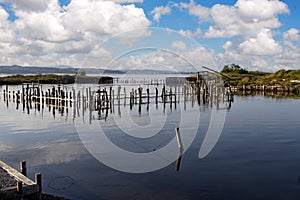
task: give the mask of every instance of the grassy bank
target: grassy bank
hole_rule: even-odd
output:
[[[272,85],[291,86],[295,86],[300,85],[300,70],[280,70],[274,73],[265,72],[257,71],[249,71],[242,68],[237,65],[233,64],[229,66],[225,66],[221,72],[221,74],[231,78],[224,78],[225,85],[227,86],[231,85],[232,86],[241,86],[246,85],[244,86],[255,85],[267,85],[271,86]]]

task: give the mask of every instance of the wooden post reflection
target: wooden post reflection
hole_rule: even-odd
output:
[[[183,147],[180,134],[179,127],[176,127],[175,129],[176,135],[178,146],[178,157],[176,163],[176,171],[179,171],[181,160],[183,151]]]

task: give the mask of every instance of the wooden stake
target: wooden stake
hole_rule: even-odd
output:
[[[20,169],[21,173],[25,176],[27,176],[26,162],[27,161],[24,161],[20,162]]]
[[[23,192],[23,183],[19,181],[17,183],[17,190],[18,196],[21,196]]]
[[[180,134],[179,127],[177,127],[175,128],[176,134],[178,145],[179,150],[182,149],[183,149],[183,147]]]
[[[39,192],[43,191],[42,190],[42,178],[40,173],[36,173],[35,176],[35,182],[39,187]]]

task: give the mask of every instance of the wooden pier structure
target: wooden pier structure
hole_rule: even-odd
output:
[[[131,81],[119,80],[119,84],[103,84],[87,85],[83,84],[75,85],[54,85],[28,84],[22,84],[20,89],[9,90],[11,86],[4,86],[4,90],[0,91],[0,96],[5,102],[12,101],[16,103],[16,109],[22,106],[24,112],[33,109],[40,111],[47,107],[52,110],[54,116],[57,111],[62,114],[69,111],[69,109],[73,109],[73,114],[84,115],[86,110],[89,110],[90,122],[94,119],[106,119],[109,113],[114,112],[115,106],[120,107],[121,104],[129,106],[131,110],[138,105],[138,111],[141,112],[141,105],[147,105],[147,111],[150,104],[163,104],[164,108],[168,105],[172,108],[177,108],[179,102],[184,102],[184,106],[189,101],[195,102],[199,105],[207,106],[224,102],[233,102],[233,94],[230,88],[223,87],[222,77],[207,71],[199,73],[195,76],[186,78],[180,77],[173,78],[173,81],[144,80],[142,84],[127,84]],[[94,118],[91,114],[98,111],[98,116]]]
[[[1,161],[0,160],[1,179],[4,179],[5,185],[5,186],[0,188],[0,199],[6,200],[13,199],[22,199],[39,200],[41,199],[42,183],[42,178],[40,173],[35,174],[35,181],[33,181],[27,177],[26,162],[27,161],[24,161],[20,162],[20,172],[5,163]]]

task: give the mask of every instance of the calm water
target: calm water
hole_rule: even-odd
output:
[[[212,110],[216,110],[215,106],[211,108],[188,101],[185,108],[182,103],[178,104],[176,109],[167,104],[164,110],[162,103],[157,106],[152,102],[148,107],[143,103],[140,114],[136,105],[131,111],[127,105],[115,105],[114,113],[109,113],[106,119],[97,120],[97,113],[83,113],[81,109],[74,117],[72,108],[62,114],[46,108],[40,112],[33,106],[29,113],[20,106],[17,110],[14,102],[4,102],[1,95],[0,104],[0,159],[17,168],[20,160],[27,160],[29,177],[33,177],[34,173],[41,172],[43,176],[43,192],[58,195],[73,199],[226,199],[297,199],[300,195],[300,99],[278,99],[258,96],[236,97],[230,110],[226,110],[226,105],[220,105],[220,110],[215,112],[226,112],[226,119],[222,133],[217,143],[209,154],[205,158],[199,159],[198,154],[208,128],[212,114]],[[175,136],[174,127],[184,120],[185,126],[196,130],[197,132],[192,144],[183,155],[179,171],[175,170],[176,160],[170,160],[170,164],[160,169],[146,173],[128,173],[119,171],[103,164],[95,158],[94,154],[83,145],[82,138],[87,143],[95,142],[90,135],[99,133],[99,126],[104,130],[107,138],[122,149],[139,154],[149,152],[157,152],[169,143]],[[100,155],[110,159],[110,151],[105,151],[106,141],[100,139],[97,143],[101,150]],[[182,128],[181,135],[191,134],[192,130]],[[195,125],[193,119],[197,115],[201,116],[199,124]],[[150,135],[149,129],[157,131],[159,135]],[[119,158],[118,162],[126,162],[126,158]],[[154,164],[146,160],[143,164],[148,165]],[[140,129],[146,131],[136,131]]]

